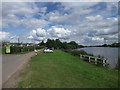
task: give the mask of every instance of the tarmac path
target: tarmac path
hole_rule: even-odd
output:
[[[18,69],[22,67],[22,65],[28,61],[29,59],[30,61],[30,57],[34,56],[36,54],[33,52],[29,52],[31,53],[23,54],[18,54],[20,55],[12,54],[6,54],[2,55],[2,83],[5,83]]]

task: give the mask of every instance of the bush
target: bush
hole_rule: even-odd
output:
[[[24,52],[33,51],[34,49],[34,47],[33,46],[25,47],[21,47],[11,46],[11,53],[17,53]]]
[[[73,51],[72,50],[71,55],[77,56],[80,56],[80,52],[78,51]]]
[[[71,50],[71,49],[63,49],[64,52],[70,53],[71,55],[74,55],[74,56],[80,56],[80,54],[83,54],[83,55],[88,55],[84,50],[76,51],[75,50]],[[89,54],[89,55],[91,55]]]
[[[44,46],[36,46],[36,49],[40,49],[44,48]]]

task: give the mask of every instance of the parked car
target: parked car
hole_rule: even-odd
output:
[[[46,50],[45,48],[44,53],[53,53],[53,50],[47,49]]]

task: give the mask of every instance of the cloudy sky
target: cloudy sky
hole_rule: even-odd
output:
[[[118,14],[118,3],[116,2],[3,2],[2,5],[2,23],[0,23],[0,28],[1,26],[2,31],[0,31],[0,42],[1,40],[5,41],[16,42],[18,37],[19,37],[21,42],[33,42],[33,39],[36,43],[44,40],[45,42],[48,38],[53,39],[59,39],[62,41],[68,41],[66,42],[73,41],[73,40],[82,45],[96,45],[103,44],[105,39],[108,44],[119,41],[118,40],[118,18],[117,20]]]

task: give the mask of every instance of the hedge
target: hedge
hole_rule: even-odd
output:
[[[10,49],[11,49],[11,53],[16,53],[27,52],[34,51],[34,46],[30,46],[22,47],[18,46],[20,47],[16,46],[11,46]],[[35,49],[41,49],[45,47],[42,46],[36,46]],[[2,53],[5,53],[5,49],[4,52]],[[4,48],[5,48],[5,47],[4,46]]]
[[[63,51],[69,53],[74,56],[80,56],[80,54],[84,55],[88,55],[93,56],[92,54],[89,54],[83,50],[76,51],[76,50],[67,49],[63,49]]]

